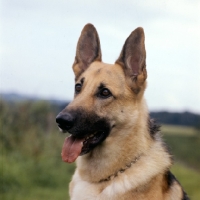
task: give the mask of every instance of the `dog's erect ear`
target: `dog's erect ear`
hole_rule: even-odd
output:
[[[80,37],[78,41],[76,52],[75,61],[73,65],[73,69],[76,77],[76,80],[84,70],[85,71],[88,67],[93,61],[101,61],[101,53],[100,42],[98,34],[95,28],[92,24],[86,24],[81,33]]]
[[[134,92],[138,93],[140,89],[140,88],[144,83],[147,77],[146,66],[146,54],[144,40],[145,39],[144,34],[143,28],[139,27],[140,28],[135,29],[126,40],[120,55],[116,62],[118,64],[122,66],[125,72],[126,76],[130,77],[132,81],[131,86],[133,88]]]

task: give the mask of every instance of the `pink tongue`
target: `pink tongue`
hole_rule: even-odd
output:
[[[66,162],[70,163],[75,161],[80,154],[81,152],[81,150],[83,146],[83,140],[85,139],[79,139],[75,137],[71,136],[70,136],[66,138],[65,139],[62,150],[61,157],[62,155],[62,159],[65,163]]]

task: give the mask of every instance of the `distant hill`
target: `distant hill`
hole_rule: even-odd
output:
[[[200,129],[200,115],[189,112],[173,112],[162,111],[158,112],[150,112],[151,119],[152,118],[154,118],[158,123],[162,124],[181,125],[188,126],[199,127]],[[15,93],[0,93],[0,98],[5,101],[13,103],[23,101],[35,101],[44,100],[50,103],[58,112],[62,110],[65,106],[66,107],[69,102],[70,101],[66,101],[51,99],[44,99],[37,97],[28,96]]]
[[[189,112],[181,112],[183,113],[173,112],[161,111],[159,112],[151,112],[150,115],[153,118],[159,123],[165,124],[178,125],[191,126],[196,127],[200,127],[200,115]]]
[[[54,99],[46,99],[38,97],[25,95],[16,93],[0,93],[0,99],[5,100],[3,101],[13,102],[28,101],[38,101],[43,100],[51,102],[49,103],[58,104],[68,104],[69,102],[70,101],[65,101]]]
[[[8,101],[19,102],[19,101],[32,100],[32,101],[39,100],[39,98],[35,97],[33,97],[25,95],[14,93],[0,93],[0,96],[2,100]]]

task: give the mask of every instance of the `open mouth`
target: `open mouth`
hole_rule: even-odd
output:
[[[62,154],[62,160],[65,162],[71,163],[75,161],[77,158],[77,157],[85,154],[89,152],[105,140],[109,133],[108,131],[97,131],[91,134],[88,134],[83,138],[76,137],[72,135],[71,135],[65,139],[63,146],[61,156]]]
[[[56,121],[61,132],[65,133],[66,132],[67,132],[71,135],[65,139],[62,150],[62,160],[69,163],[74,162],[77,158],[79,156],[86,154],[90,152],[104,141],[108,136],[113,126],[111,127],[110,121],[109,119],[105,117],[101,117],[92,112],[87,112],[81,108],[77,108],[79,109],[69,111],[65,110],[63,112],[59,113],[57,117],[56,116]]]
[[[105,138],[103,137],[105,137],[105,133],[102,131],[97,131],[99,132],[95,132],[95,133],[90,135],[85,138],[83,142],[83,146],[81,152],[80,156],[81,155],[83,155],[87,153],[97,145],[102,142]]]

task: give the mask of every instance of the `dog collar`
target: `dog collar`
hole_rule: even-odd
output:
[[[112,174],[105,179],[101,179],[99,182],[99,183],[109,181],[113,179],[122,173],[126,170],[130,168],[132,168],[130,167],[134,164],[140,159],[141,155],[138,156],[132,161],[123,168],[122,168],[113,174]]]

